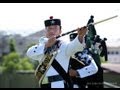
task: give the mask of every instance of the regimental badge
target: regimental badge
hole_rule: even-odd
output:
[[[53,20],[52,19],[51,24],[54,24],[56,22]]]

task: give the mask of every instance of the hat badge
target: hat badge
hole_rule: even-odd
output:
[[[52,19],[51,24],[54,24],[56,22],[53,20]]]

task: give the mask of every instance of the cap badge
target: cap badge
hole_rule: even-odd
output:
[[[54,24],[56,22],[53,20],[52,19],[51,24]]]

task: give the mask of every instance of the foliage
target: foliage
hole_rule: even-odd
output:
[[[17,70],[33,70],[34,66],[33,65],[29,60],[28,58],[20,58],[20,56],[15,52],[13,52],[9,54],[4,56],[3,58],[2,67],[4,68],[4,72],[10,72],[11,73]]]
[[[10,51],[11,52],[15,52],[16,51],[15,48],[15,42],[12,38],[9,43]]]

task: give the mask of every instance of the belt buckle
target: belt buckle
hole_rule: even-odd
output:
[[[49,84],[48,77],[44,77],[43,82],[42,80],[42,84],[48,84],[48,82]]]

